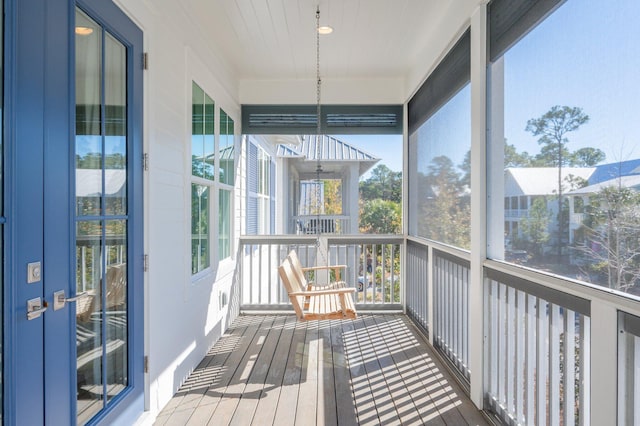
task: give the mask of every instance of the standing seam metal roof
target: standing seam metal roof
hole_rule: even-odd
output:
[[[300,146],[286,145],[279,145],[277,152],[278,157],[304,157],[309,161],[314,161],[318,160],[325,161],[367,161],[378,162],[378,158],[360,149],[330,136],[324,135],[320,136],[320,154],[318,159],[318,135],[306,135],[302,137],[302,142]]]

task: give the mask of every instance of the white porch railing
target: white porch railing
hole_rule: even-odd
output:
[[[506,424],[547,425],[561,425],[640,424],[640,302],[637,298],[624,296],[601,287],[572,281],[497,261],[487,260],[483,262],[480,276],[484,274],[484,280],[473,280],[468,253],[410,236],[407,240],[405,271],[406,312],[419,326],[427,331],[434,346],[470,386],[483,390],[484,408]],[[484,325],[483,339],[471,345],[468,329],[479,322]],[[470,299],[472,285],[482,286],[483,300]],[[482,371],[470,371],[470,359],[482,359]],[[469,309],[477,303],[483,304],[483,309]]]
[[[350,233],[350,217],[342,215],[301,215],[292,217],[290,233],[298,235],[311,234],[315,234],[319,233],[324,234],[346,234]]]
[[[431,335],[431,340],[435,348],[448,359],[457,372],[468,382],[470,378],[469,363],[469,260],[462,252],[457,256],[441,248],[436,249],[409,239],[407,246],[406,291],[407,295],[406,308],[407,314]]]
[[[470,377],[468,351],[469,342],[468,338],[469,320],[469,261],[439,250],[433,250],[433,275],[434,331],[433,340],[434,346],[442,352],[453,364],[467,381]]]
[[[474,280],[468,253],[416,238],[406,239],[372,235],[315,237],[315,235],[241,237],[237,274],[240,310],[290,309],[289,300],[277,275],[277,266],[290,250],[296,248],[303,264],[348,264],[346,273],[340,278],[359,290],[356,294],[358,310],[403,309],[428,334],[435,348],[473,389],[481,388],[479,404],[506,424],[547,425],[640,424],[640,300],[622,295],[601,287],[580,283],[497,261],[487,260],[481,263],[483,279]],[[484,324],[483,339],[471,339],[472,324]],[[480,358],[482,367],[475,371],[471,367]]]
[[[505,219],[514,219],[519,218],[528,217],[529,213],[529,209],[505,209],[504,211]]]
[[[356,236],[325,236],[318,240],[313,236],[240,236],[240,249],[236,276],[240,289],[239,301],[240,309],[245,311],[254,310],[291,309],[289,298],[279,278],[277,270],[278,266],[291,250],[296,250],[304,266],[347,264],[346,271],[339,278],[358,290],[355,295],[357,309],[367,309],[402,310],[402,237],[390,236],[358,235]],[[316,282],[326,281],[337,277],[309,277]]]
[[[430,326],[429,317],[430,310],[429,309],[430,304],[429,287],[428,283],[429,279],[428,248],[421,244],[408,240],[406,248],[406,266],[405,270],[406,280],[405,292],[406,294],[406,312],[408,316],[428,334]]]
[[[589,359],[590,335],[590,309],[588,300],[539,286],[529,281],[489,269],[485,285],[487,375],[486,392],[486,404],[503,419],[520,424],[540,425],[545,424],[583,424],[586,414],[590,386]]]

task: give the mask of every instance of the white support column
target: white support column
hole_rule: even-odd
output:
[[[505,210],[504,205],[505,184],[504,179],[504,150],[503,145],[505,140],[504,129],[504,59],[500,56],[491,66],[488,77],[488,96],[491,100],[487,115],[488,130],[487,151],[487,162],[490,166],[487,170],[487,183],[490,194],[487,203],[491,214],[488,218],[487,227],[487,252],[490,258],[504,259]],[[531,201],[529,195],[527,201],[529,207]],[[511,227],[508,232],[511,234]]]
[[[471,248],[469,304],[469,367],[471,372],[470,385],[470,399],[479,408],[483,408],[484,386],[484,286],[483,263],[486,257],[486,227],[487,223],[486,206],[486,47],[486,4],[482,2],[471,18],[471,182],[473,182],[471,190]]]
[[[435,328],[434,323],[434,296],[433,285],[434,281],[433,276],[433,247],[429,244],[428,249],[427,262],[427,318],[429,330],[429,342],[433,347],[434,341]]]
[[[284,170],[289,167],[288,161],[283,158],[276,158],[276,219],[276,228],[275,230],[276,234],[288,234],[291,230],[291,219],[289,215],[288,205],[290,205],[289,178],[288,180],[289,173]]]
[[[590,336],[585,336],[589,341],[591,350],[590,377],[590,425],[616,425],[617,411],[617,382],[618,374],[617,369],[618,321],[617,308],[596,299],[592,299],[591,304],[591,331]]]
[[[403,104],[403,147],[402,156],[403,160],[402,171],[403,169],[402,178],[402,234],[406,237],[409,232],[409,205],[408,201],[410,196],[409,189],[409,146],[408,123],[408,103]],[[415,186],[414,182],[413,186]],[[405,244],[406,246],[406,239]]]
[[[349,166],[348,185],[347,191],[343,192],[343,194],[348,194],[349,212],[349,234],[358,234],[359,232],[359,165],[356,163]]]

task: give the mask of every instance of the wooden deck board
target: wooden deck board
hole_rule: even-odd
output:
[[[318,364],[318,398],[316,412],[316,424],[336,425],[338,423],[335,388],[335,380],[333,368],[333,353],[331,335],[331,320],[319,321],[319,341]]]
[[[178,418],[182,425],[189,422],[185,420],[186,408],[191,407],[195,408],[203,405],[203,396],[211,385],[220,379],[226,365],[232,365],[234,361],[231,355],[245,350],[241,344],[243,336],[246,332],[250,324],[248,320],[243,318],[236,323],[234,328],[230,329],[210,350],[194,371],[185,381],[180,389],[163,410],[168,424]],[[171,419],[171,414],[178,409],[183,412]],[[254,333],[258,328],[258,324],[253,327]],[[197,410],[190,410],[191,414]]]
[[[258,420],[262,421],[266,424],[274,424],[275,415],[285,375],[285,371],[287,364],[287,360],[292,343],[296,322],[296,316],[287,316],[277,346],[273,355],[273,359],[266,378],[266,385],[262,390],[256,410],[258,417],[255,424],[259,424]]]
[[[307,329],[301,375],[295,420],[295,425],[316,425],[316,412],[318,396],[318,341],[319,337],[318,328],[319,321],[307,322]]]
[[[259,399],[263,395],[263,391],[268,384],[266,382],[267,376],[271,365],[274,359],[274,355],[285,321],[285,317],[277,317],[273,323],[264,341],[260,343],[261,347],[256,361],[249,374],[248,381],[229,424],[243,426],[251,423],[255,414]]]
[[[260,327],[251,340],[251,342],[239,364],[234,374],[224,390],[216,408],[214,414],[215,420],[210,421],[214,424],[230,424],[232,418],[240,401],[243,397],[250,398],[249,394],[245,392],[247,387],[250,382],[251,374],[258,361],[259,355],[268,334],[273,325],[274,317],[267,317],[263,323],[264,327]]]
[[[336,412],[338,421],[337,424],[341,426],[350,426],[357,425],[357,420],[350,380],[349,368],[346,360],[343,338],[343,323],[352,321],[331,321],[331,343],[333,354],[333,358],[334,390],[336,402]]]
[[[367,420],[378,419],[375,410],[374,399],[366,375],[366,371],[364,365],[361,361],[362,355],[357,343],[358,341],[357,335],[362,321],[361,316],[360,318],[349,322],[343,322],[343,336],[345,356],[347,358],[355,409],[358,424],[361,425]]]
[[[241,316],[211,350],[157,418],[156,425],[212,424],[263,425],[362,425],[373,424],[485,425],[485,420],[433,354],[433,350],[417,332],[409,320],[403,315],[361,315],[356,319],[310,321],[302,322],[291,315],[277,316]]]
[[[210,405],[214,405],[213,410],[209,408],[197,410],[193,411],[194,418],[189,420],[186,424],[191,425],[203,425],[202,418],[209,413],[213,416],[213,413],[217,411],[217,407],[225,392],[239,369],[243,359],[252,346],[251,344],[257,334],[264,326],[263,321],[267,321],[268,325],[268,318],[243,318],[242,325],[237,332],[233,331],[229,339],[224,339],[221,345],[215,344],[210,353],[214,354],[207,366],[218,370],[218,374],[203,382],[200,386],[206,386],[206,390],[201,399],[201,406]],[[199,377],[200,371],[195,370],[196,376]],[[185,384],[194,376],[193,372]]]
[[[365,362],[365,367],[374,398],[377,415],[380,424],[390,424],[398,418],[394,399],[387,382],[387,376],[385,370],[391,363],[385,350],[383,337],[376,333],[374,318],[370,316],[363,318],[364,329],[358,334],[360,347],[365,349],[363,352],[363,358]]]
[[[286,366],[282,386],[280,393],[273,424],[276,425],[291,425],[295,424],[295,417],[297,409],[298,390],[300,383],[302,362],[304,354],[304,346],[307,323],[300,322],[296,322],[295,330],[288,355],[286,359]]]

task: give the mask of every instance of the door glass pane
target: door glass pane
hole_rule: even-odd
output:
[[[102,190],[103,182],[102,167],[103,151],[101,110],[102,102],[102,30],[98,24],[81,11],[76,10],[76,82],[76,212],[77,216],[100,215],[102,206]]]
[[[126,220],[108,220],[105,225],[106,247],[106,303],[104,316],[106,323],[106,341],[105,345],[106,357],[106,367],[107,399],[109,400],[123,390],[127,383],[127,301],[127,255]]]
[[[127,160],[126,155],[127,117],[126,98],[127,94],[126,85],[126,48],[109,34],[106,34],[105,39],[105,128],[106,128],[104,157],[105,163],[105,209],[107,215],[119,215],[127,213],[126,198],[126,170]]]
[[[82,221],[77,224],[76,237],[76,295],[86,291],[88,295],[75,302],[76,310],[77,375],[78,423],[83,424],[102,408],[103,382],[102,368],[103,362],[101,305],[102,297],[101,281],[102,275],[102,221]]]
[[[128,240],[127,175],[128,168],[127,101],[127,48],[82,11],[77,8],[76,13],[76,208],[77,225],[76,230],[76,295],[87,294],[76,301],[77,359],[77,424],[86,424],[128,385],[128,372],[127,261]]]

